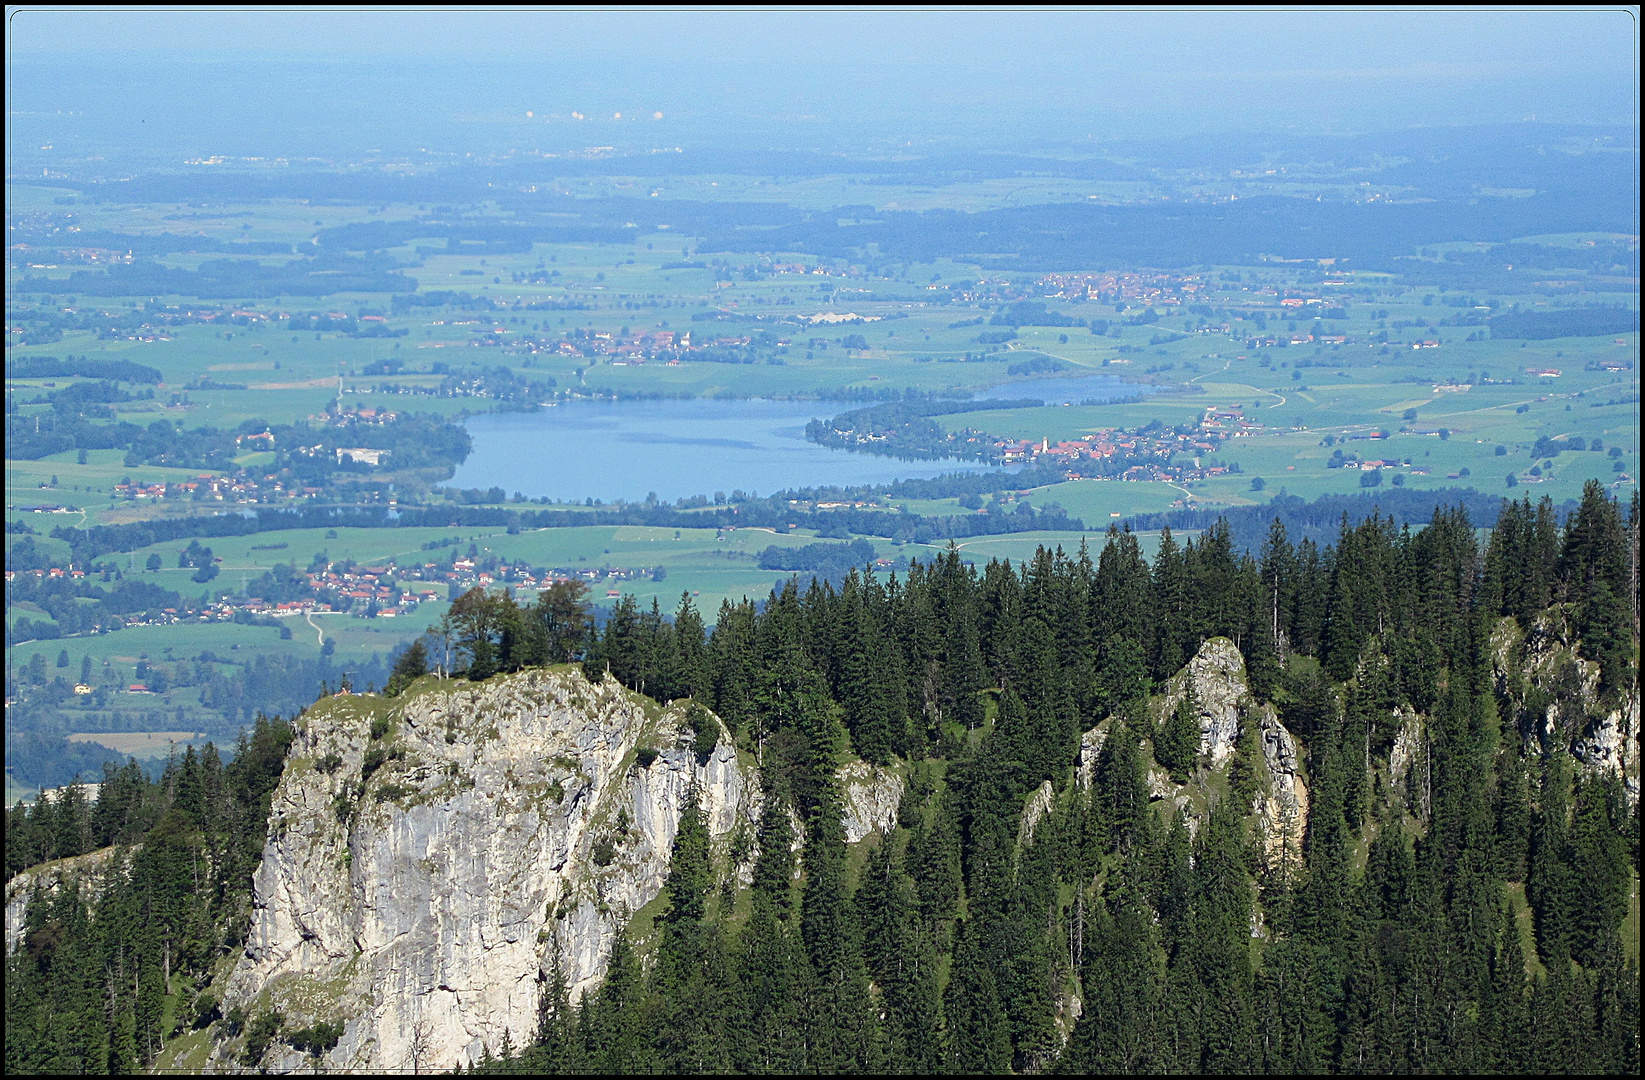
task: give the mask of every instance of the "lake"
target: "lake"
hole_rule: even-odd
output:
[[[461,488],[502,488],[507,492],[563,501],[641,499],[654,492],[661,500],[736,491],[763,494],[790,488],[874,484],[991,467],[971,460],[912,461],[827,448],[806,441],[804,427],[812,417],[825,418],[860,405],[843,402],[694,399],[655,401],[569,401],[526,413],[483,414],[466,421],[474,449],[449,484]],[[1101,375],[1084,378],[1035,380],[992,387],[977,396],[990,399],[1036,397],[1052,402],[1120,396],[1135,389]]]

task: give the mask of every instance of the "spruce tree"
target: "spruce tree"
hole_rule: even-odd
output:
[[[801,906],[801,930],[815,985],[810,1018],[809,1056],[813,1067],[823,1072],[872,1071],[882,1067],[880,1036],[868,993],[868,977],[862,956],[857,921],[846,881],[846,852],[838,798],[831,785],[824,789],[809,822],[803,856],[805,880]]]
[[[1151,658],[1155,680],[1162,682],[1176,672],[1187,659],[1188,638],[1191,632],[1189,604],[1190,588],[1182,554],[1167,526],[1162,532],[1152,571],[1151,604],[1154,615],[1154,638]]]
[[[1174,709],[1169,713],[1160,727],[1155,743],[1155,757],[1173,776],[1180,783],[1185,781],[1199,759],[1202,740],[1200,713],[1190,680],[1184,677],[1182,695]]]
[[[957,928],[953,965],[943,999],[943,1010],[948,1038],[946,1071],[963,1074],[1005,1074],[1011,1071],[1011,1047],[1006,1012],[1000,1001],[994,975],[976,939],[975,928],[962,921]]]
[[[1161,1067],[1156,1052],[1161,1014],[1165,963],[1151,911],[1134,889],[1121,884],[1108,904],[1096,904],[1087,931],[1081,1014],[1057,1071],[1076,1074],[1141,1073],[1156,1071]]]

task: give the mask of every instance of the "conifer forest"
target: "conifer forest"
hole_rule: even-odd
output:
[[[1593,483],[1563,522],[1549,503],[1507,502],[1488,534],[1448,509],[1419,529],[1344,517],[1335,544],[1292,543],[1278,521],[1258,551],[1236,551],[1220,524],[1181,544],[1166,532],[1150,565],[1130,531],[1112,530],[1099,551],[1041,551],[1029,563],[968,566],[954,551],[895,576],[853,571],[838,584],[792,580],[762,603],[725,604],[709,631],[687,595],[671,618],[626,599],[596,632],[576,589],[547,592],[535,606],[476,591],[401,660],[388,694],[425,674],[480,680],[567,661],[647,696],[711,710],[757,763],[763,810],[741,853],[717,851],[694,799],[682,814],[656,918],[615,940],[603,984],[573,1001],[555,970],[541,984],[536,1036],[474,1066],[495,1073],[873,1073],[1638,1072],[1638,793],[1608,732],[1638,701],[1639,498],[1624,508]],[[170,1037],[209,1025],[246,1039],[246,1067],[278,1040],[319,1059],[342,1031],[338,1022],[295,1028],[276,1012],[221,1011],[210,982],[243,946],[270,794],[281,774],[292,723],[260,719],[225,766],[214,749],[176,756],[159,780],[110,765],[95,802],[76,794],[10,812],[5,845],[9,875],[51,860],[105,852],[105,873],[33,901],[6,975],[7,1072],[122,1072],[144,1068]],[[849,759],[904,768],[907,780],[892,828],[847,845],[836,768]],[[1209,692],[1228,694],[1238,725],[1205,731]]]

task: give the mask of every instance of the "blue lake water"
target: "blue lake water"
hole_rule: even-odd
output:
[[[841,402],[694,399],[659,401],[570,401],[526,413],[483,414],[467,420],[474,450],[450,483],[459,488],[499,488],[533,497],[581,501],[586,498],[640,500],[653,492],[664,500],[738,490],[760,494],[812,486],[873,484],[990,468],[974,461],[912,461],[827,448],[806,441],[804,427],[812,417],[824,418],[857,406]],[[1118,396],[1132,390],[1112,379],[1098,376],[1078,379],[1047,379],[993,387],[977,396],[989,398],[1042,398],[1049,403]]]

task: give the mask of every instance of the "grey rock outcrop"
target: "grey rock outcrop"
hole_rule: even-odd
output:
[[[1524,631],[1512,617],[1499,620],[1491,636],[1493,676],[1498,694],[1523,707],[1534,691],[1541,691],[1541,704],[1531,729],[1520,733],[1529,741],[1545,748],[1563,744],[1588,771],[1615,773],[1621,781],[1630,804],[1637,802],[1640,792],[1640,699],[1637,689],[1620,699],[1600,692],[1600,664],[1582,657],[1565,605],[1556,605],[1536,616]]]
[[[898,811],[905,785],[903,777],[893,769],[854,760],[837,771],[843,803],[842,818],[847,843],[857,843],[876,830],[887,836],[895,826]]]
[[[1051,810],[1055,802],[1055,790],[1050,781],[1046,780],[1027,799],[1020,819],[1017,846],[1019,851],[1025,848],[1031,843],[1038,825]]]
[[[1392,784],[1403,787],[1407,785],[1411,770],[1421,763],[1424,729],[1422,717],[1402,703],[1394,709],[1394,715],[1397,725],[1395,736],[1389,755],[1389,776]]]
[[[747,775],[727,740],[700,763],[681,729],[684,705],[664,708],[608,682],[592,685],[575,669],[524,672],[478,684],[423,684],[394,702],[369,696],[328,698],[304,717],[271,809],[267,847],[255,880],[255,912],[247,949],[223,989],[223,1008],[280,1008],[290,1025],[345,1020],[344,1036],[323,1062],[331,1070],[381,1071],[446,1070],[498,1051],[506,1032],[519,1047],[534,1033],[539,991],[556,958],[574,999],[601,978],[612,942],[630,916],[659,896],[684,802],[695,785],[712,836],[721,841],[757,813]],[[295,1051],[272,1052],[264,1067],[286,1072],[306,1065]],[[211,1066],[231,1069],[236,1040],[216,1047]],[[374,740],[371,728],[387,719],[387,732]]]
[[[1623,704],[1605,711],[1590,723],[1586,730],[1572,742],[1572,755],[1593,771],[1613,771],[1621,777],[1629,803],[1637,802],[1640,794],[1640,697],[1637,692],[1627,698]]]
[[[1093,780],[1095,767],[1114,721],[1110,718],[1102,721],[1097,725],[1082,734],[1077,774],[1080,786],[1085,789],[1089,789]]]
[[[1389,776],[1391,784],[1404,795],[1409,805],[1416,807],[1424,819],[1429,813],[1429,777],[1425,722],[1422,716],[1403,704],[1395,708],[1394,716],[1398,723],[1394,740],[1389,753]]]
[[[1266,773],[1265,782],[1257,795],[1255,807],[1261,833],[1265,866],[1298,866],[1302,840],[1309,812],[1309,794],[1302,772],[1295,739],[1282,723],[1270,704],[1256,710]]]
[[[1166,683],[1159,715],[1168,716],[1176,710],[1191,685],[1198,710],[1201,738],[1200,755],[1208,757],[1213,768],[1220,765],[1234,752],[1239,730],[1239,704],[1241,699],[1249,696],[1243,657],[1230,639],[1219,637],[1207,639],[1186,666]]]
[[[1296,740],[1281,721],[1272,705],[1258,705],[1251,694],[1243,659],[1236,646],[1225,637],[1207,640],[1193,659],[1167,683],[1155,715],[1170,716],[1191,688],[1200,716],[1201,752],[1214,769],[1226,763],[1236,751],[1241,723],[1257,723],[1265,770],[1251,809],[1257,816],[1262,838],[1262,855],[1270,866],[1283,860],[1293,866],[1299,855],[1310,803]],[[1089,789],[1095,766],[1112,723],[1111,718],[1082,734],[1078,773],[1080,785]],[[1151,800],[1170,799],[1180,810],[1190,805],[1187,786],[1177,784],[1166,769],[1150,764],[1145,779]],[[1205,777],[1199,774],[1193,781],[1203,788]],[[1197,827],[1198,819],[1190,816],[1189,829]]]

